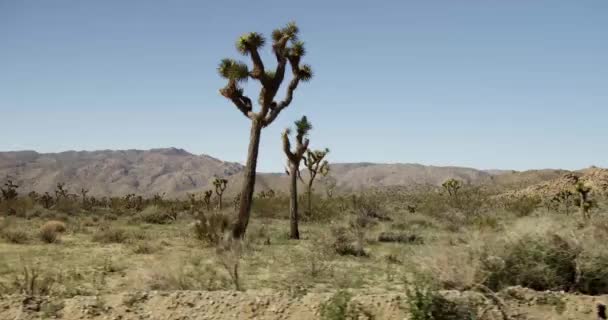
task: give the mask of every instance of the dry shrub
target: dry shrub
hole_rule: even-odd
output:
[[[206,214],[200,213],[197,220],[194,225],[194,230],[196,237],[200,240],[204,241],[209,244],[214,245],[218,244],[223,237],[225,233],[230,225],[230,220],[227,215],[221,212],[212,212]]]
[[[230,280],[212,264],[204,263],[203,258],[195,256],[185,261],[176,261],[178,263],[156,267],[152,273],[148,282],[150,289],[167,291],[170,290],[203,290],[207,291],[222,290],[228,289],[230,285]],[[175,262],[174,258],[170,260]]]
[[[39,232],[39,236],[41,240],[47,243],[56,243],[59,239],[59,235],[67,230],[65,223],[59,221],[54,220],[46,222],[40,229]]]
[[[378,242],[393,242],[411,244],[423,244],[424,241],[422,237],[416,234],[402,233],[386,232],[382,232],[378,237]]]
[[[19,229],[8,229],[4,230],[0,230],[0,238],[4,238],[7,242],[15,244],[25,244],[29,242],[30,240],[30,235],[25,230]]]
[[[176,212],[169,209],[164,209],[156,205],[152,205],[147,207],[137,215],[138,219],[146,223],[155,224],[168,224],[174,222],[177,218]]]
[[[125,243],[129,239],[129,235],[124,229],[118,228],[111,228],[101,228],[97,233],[93,235],[93,241],[96,242],[104,243],[108,244],[113,243]]]

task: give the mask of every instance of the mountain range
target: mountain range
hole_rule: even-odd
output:
[[[229,187],[226,192],[234,195],[240,188],[244,166],[238,163],[223,161],[207,155],[195,155],[179,148],[162,148],[147,150],[123,150],[69,151],[57,153],[40,153],[33,151],[22,151],[0,152],[0,178],[11,177],[20,187],[21,192],[35,191],[40,192],[53,191],[58,183],[65,183],[71,192],[77,192],[82,188],[88,189],[93,196],[118,196],[130,193],[148,196],[164,193],[167,197],[180,197],[188,193],[201,192],[211,187],[211,180],[216,176],[229,179]],[[480,170],[471,168],[430,166],[415,164],[345,163],[332,163],[330,173],[326,180],[332,180],[339,191],[360,191],[368,188],[402,186],[409,187],[419,185],[439,185],[449,178],[455,178],[466,183],[496,185],[523,188],[559,177],[568,172],[564,170],[533,170],[520,172],[504,170]],[[271,189],[277,191],[288,191],[288,178],[285,173],[260,173],[256,182],[256,191]],[[324,188],[321,182],[317,190]],[[306,178],[306,172],[301,173]]]

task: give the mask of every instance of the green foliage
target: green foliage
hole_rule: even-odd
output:
[[[239,81],[245,81],[248,79],[249,73],[248,67],[245,63],[241,62],[231,59],[223,59],[220,63],[218,68],[218,72],[222,77],[230,80]]]
[[[237,50],[244,55],[248,55],[252,49],[258,49],[264,46],[265,42],[265,37],[261,34],[256,32],[252,32],[242,35],[237,41],[236,46]]]
[[[307,135],[310,130],[312,130],[313,127],[306,116],[304,116],[299,120],[295,121],[295,125],[296,127],[298,137],[303,137]]]
[[[166,209],[153,205],[147,207],[141,212],[137,215],[138,219],[146,223],[155,224],[168,224],[174,222],[177,218],[175,214],[171,212],[171,209]]]
[[[459,302],[448,300],[437,291],[437,287],[435,283],[427,277],[422,276],[418,278],[412,283],[408,283],[406,287],[406,292],[408,308],[412,320],[472,320],[477,319],[477,313],[474,307],[465,302]]]
[[[29,242],[30,240],[30,235],[25,230],[21,229],[10,229],[6,228],[8,229],[0,229],[0,238],[1,238],[10,243],[15,244],[25,244]]]
[[[508,286],[519,285],[539,291],[550,290],[570,290],[574,286],[577,276],[577,259],[583,250],[575,244],[557,235],[526,235],[515,242],[506,246],[506,252],[501,257],[494,257],[490,260],[485,261],[499,261],[499,263],[486,263],[485,271],[489,274],[484,284],[494,291],[498,291]]]
[[[311,66],[307,64],[303,64],[305,65],[300,66],[299,72],[298,74],[301,81],[306,82],[310,81],[314,75],[313,71]]]
[[[346,291],[340,290],[333,295],[330,299],[321,305],[321,319],[326,320],[347,320],[349,315],[348,311],[348,307],[352,297],[350,293]]]

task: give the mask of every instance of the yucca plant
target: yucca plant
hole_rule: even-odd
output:
[[[290,239],[299,239],[298,219],[299,221],[298,206],[297,181],[300,173],[299,170],[300,164],[309,145],[309,139],[307,139],[308,132],[312,129],[312,125],[305,115],[301,119],[295,122],[297,134],[296,135],[296,144],[294,152],[291,149],[291,143],[289,137],[292,131],[288,128],[282,133],[283,150],[287,157],[289,169],[290,181]]]
[[[251,70],[246,63],[230,59],[222,59],[218,68],[219,75],[227,80],[227,85],[220,90],[220,94],[231,101],[244,116],[251,120],[251,128],[248,151],[237,222],[235,223],[232,233],[234,238],[243,238],[249,221],[256,177],[257,160],[262,129],[270,125],[278,116],[281,112],[291,104],[294,93],[300,82],[305,82],[311,80],[313,74],[310,66],[300,63],[306,52],[303,42],[298,39],[299,29],[296,24],[292,22],[281,28],[274,30],[272,34],[272,50],[277,62],[275,70],[267,69],[260,56],[259,51],[266,43],[264,36],[259,33],[253,32],[242,35],[237,41],[236,48],[241,54],[251,57],[252,66]],[[259,111],[254,111],[252,100],[244,94],[244,89],[239,85],[251,78],[261,83],[261,89],[258,100],[260,107]],[[285,74],[288,64],[292,72],[292,78],[288,85],[284,99],[279,101],[274,100],[285,78]]]

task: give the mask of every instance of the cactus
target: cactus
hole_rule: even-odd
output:
[[[289,170],[290,180],[290,239],[299,239],[299,235],[298,222],[299,218],[298,213],[297,180],[300,175],[299,167],[305,153],[308,149],[309,139],[305,138],[312,127],[312,126],[305,115],[301,119],[295,122],[297,134],[296,135],[296,144],[295,151],[291,152],[291,144],[289,138],[291,132],[289,128],[285,130],[282,136],[283,146],[283,150],[287,157]]]
[[[594,206],[593,200],[589,199],[589,195],[592,189],[582,181],[578,181],[575,187],[576,192],[579,194],[578,204],[579,206],[579,211],[584,219],[587,220],[590,218],[589,210]]]
[[[326,149],[322,150],[313,150],[315,151],[308,150],[305,158],[304,159],[304,163],[308,170],[309,178],[307,184],[306,183],[307,188],[306,192],[308,205],[307,211],[310,216],[312,213],[312,198],[313,184],[316,177],[320,174],[324,177],[329,174],[330,167],[328,161],[323,159],[328,155],[330,149]],[[333,189],[328,195],[333,195]]]
[[[458,192],[461,188],[462,187],[462,183],[458,180],[452,178],[447,180],[441,186],[448,192],[449,196],[457,198],[456,197],[458,196]]]
[[[259,53],[266,41],[262,34],[254,32],[245,34],[239,38],[236,45],[239,52],[251,58],[253,67],[250,71],[247,64],[231,59],[223,59],[218,68],[219,75],[227,80],[226,86],[219,90],[220,94],[231,101],[244,116],[251,120],[251,128],[247,158],[241,194],[241,201],[237,220],[232,231],[233,238],[242,238],[246,231],[250,216],[255,184],[258,153],[262,129],[268,127],[278,116],[281,112],[291,104],[294,93],[300,82],[309,81],[312,77],[311,66],[299,64],[306,52],[303,42],[298,40],[299,29],[295,23],[289,23],[286,27],[274,30],[272,34],[272,47],[273,55],[277,61],[276,69],[272,71],[266,69]],[[250,78],[257,81],[262,85],[258,101],[261,110],[254,112],[252,100],[244,95],[244,91],[240,84]],[[285,77],[287,65],[289,65],[293,76],[288,85],[284,100],[274,101]]]
[[[215,188],[215,192],[218,198],[218,209],[221,211],[223,207],[223,203],[222,200],[223,194],[227,186],[228,180],[216,177],[213,182],[213,184]]]

